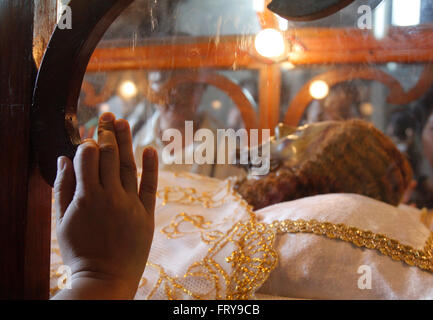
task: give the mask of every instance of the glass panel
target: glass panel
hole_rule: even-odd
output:
[[[225,129],[256,128],[273,130],[280,121],[295,126],[331,120],[363,119],[389,136],[398,148],[410,161],[418,185],[409,202],[420,207],[433,207],[432,147],[430,141],[430,117],[432,102],[432,69],[433,1],[427,0],[407,1],[357,1],[329,17],[307,22],[288,21],[270,12],[265,5],[270,1],[250,0],[224,1],[204,0],[143,1],[136,0],[112,25],[101,41],[91,60],[83,85],[79,106],[80,131],[83,137],[94,137],[97,118],[102,112],[111,111],[117,116],[128,119],[132,128],[137,159],[141,147],[150,144],[160,149],[167,144],[161,143],[162,131],[171,128],[185,130],[185,121],[194,121],[195,128]],[[201,165],[192,165],[181,169],[204,175],[225,178],[231,175],[242,177],[246,171],[233,165],[227,165],[217,174]],[[174,169],[163,164],[162,169]]]

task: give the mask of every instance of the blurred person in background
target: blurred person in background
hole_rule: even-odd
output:
[[[222,179],[232,176],[244,175],[244,171],[233,165],[227,164],[216,164],[217,160],[217,150],[220,150],[217,139],[217,129],[223,128],[208,112],[199,110],[202,98],[208,84],[196,82],[181,82],[166,91],[160,104],[155,105],[156,108],[153,114],[141,128],[136,129],[135,125],[131,126],[136,133],[133,138],[134,153],[138,159],[146,146],[153,146],[159,153],[160,169],[178,172],[189,172]],[[174,140],[166,141],[162,140],[164,131],[170,129],[175,129],[179,131],[182,137],[183,157],[172,153],[173,160],[178,157],[185,159],[188,155],[192,156],[197,148],[202,142],[191,142],[185,141],[185,121],[192,121],[194,133],[200,129],[209,129],[213,133],[214,139],[214,157],[215,159],[213,164],[184,164],[167,164],[162,157],[162,149]],[[159,76],[154,78],[152,88],[160,92],[164,86],[171,77],[182,77],[182,74],[194,72],[189,70],[181,70],[179,71],[169,71],[159,72]],[[130,119],[135,123],[137,123],[137,119]]]
[[[360,109],[361,102],[361,95],[356,85],[351,83],[346,82],[344,83],[339,83],[331,88],[328,96],[321,100],[314,100],[311,104],[306,113],[306,122],[311,123],[325,121],[330,121],[356,119],[365,119]]]
[[[419,106],[416,111],[419,119],[418,135],[420,139],[421,149],[423,160],[422,167],[417,178],[417,185],[411,196],[411,202],[415,204],[419,208],[424,208],[433,209],[433,103],[429,102],[429,103]]]

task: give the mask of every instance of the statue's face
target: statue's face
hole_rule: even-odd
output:
[[[283,125],[279,125],[276,130],[276,135],[271,140],[271,169],[278,167],[283,162],[294,168],[310,157],[319,150],[320,145],[326,140],[327,134],[331,132],[331,128],[338,126],[341,122],[331,121],[330,121],[311,124],[296,128]]]
[[[321,122],[296,128],[279,127],[276,131],[276,135],[269,141],[271,152],[271,172],[266,176],[248,177],[235,185],[239,193],[252,205],[257,209],[275,203],[292,200],[312,195],[328,193],[354,193],[363,195],[389,203],[393,205],[397,205],[411,178],[412,173],[409,164],[389,139],[371,125],[359,120],[350,121],[335,121]],[[377,152],[378,148],[384,152]]]

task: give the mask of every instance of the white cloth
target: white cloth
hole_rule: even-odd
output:
[[[324,299],[433,299],[433,274],[390,258],[373,249],[360,248],[350,243],[334,239],[329,239],[324,236],[304,233],[294,234],[287,233],[277,236],[275,247],[279,256],[279,265],[271,274],[269,279],[259,291],[259,293],[297,298]],[[404,206],[399,208],[359,195],[349,194],[329,194],[305,198],[268,207],[256,212],[259,222],[271,223],[275,220],[310,220],[315,219],[321,222],[342,223],[349,226],[384,235],[417,249],[423,248],[432,232],[420,221],[421,211]],[[371,271],[371,289],[359,289],[358,282],[365,273],[362,268],[358,274],[360,266],[368,266]]]
[[[233,193],[230,180],[223,181],[190,174],[178,175],[162,171],[159,181],[159,190],[155,220],[156,228],[147,267],[143,275],[146,281],[137,294],[136,299],[165,299],[169,298],[184,299],[198,298],[203,299],[218,299],[239,298],[245,288],[236,289],[244,272],[240,269],[246,267],[253,273],[255,280],[247,284],[252,287],[244,292],[252,296],[269,274],[258,267],[254,268],[252,260],[235,259],[228,263],[227,258],[242,254],[251,258],[261,259],[263,264],[276,262],[276,258],[263,249],[253,253],[246,246],[254,240],[242,242],[248,235],[263,243],[264,248],[271,250],[272,241],[266,239],[267,235],[257,236],[254,230],[240,227],[236,230],[232,229],[239,224],[246,224],[251,218],[242,199]],[[168,203],[163,205],[165,197]],[[201,188],[197,189],[198,181]],[[260,249],[257,245],[253,250]],[[269,258],[262,258],[267,254]]]
[[[392,259],[373,249],[360,248],[350,243],[320,235],[303,233],[289,234],[276,234],[271,225],[276,220],[317,220],[321,222],[340,223],[363,230],[381,234],[417,249],[423,248],[431,232],[421,221],[422,211],[404,206],[397,208],[363,196],[350,194],[329,194],[305,198],[268,207],[253,214],[246,204],[233,190],[231,180],[222,181],[193,174],[165,172],[160,172],[155,220],[155,234],[147,265],[135,299],[239,299],[243,298],[270,299],[433,299],[433,274]],[[59,276],[55,272],[62,263],[53,225],[52,231],[51,292],[55,294]],[[363,275],[357,272],[362,265],[371,269],[371,289],[360,289],[359,282]]]

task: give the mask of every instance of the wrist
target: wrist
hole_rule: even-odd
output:
[[[52,298],[58,300],[132,300],[135,296],[136,291],[138,286],[138,282],[125,280],[117,277],[98,272],[81,271],[73,274],[71,281],[71,289],[64,289]]]
[[[120,277],[100,272],[84,271],[73,273],[72,278],[72,288],[76,287],[81,288],[85,286],[87,291],[89,290],[95,294],[94,299],[112,299],[129,300],[134,298],[138,287],[138,281],[134,281],[129,279],[124,279]]]

